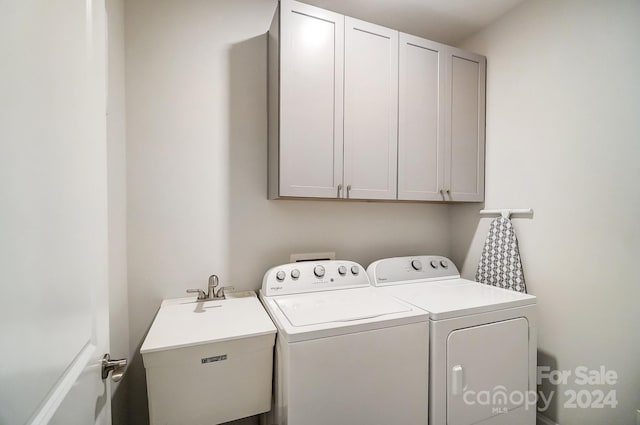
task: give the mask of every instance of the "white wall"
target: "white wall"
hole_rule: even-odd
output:
[[[486,207],[491,208],[510,207],[535,209],[534,218],[514,220],[519,237],[527,287],[539,300],[539,364],[571,370],[580,365],[597,368],[601,365],[618,373],[619,381],[615,388],[619,404],[615,409],[564,409],[565,389],[595,389],[571,385],[544,388],[556,391],[557,404],[544,414],[562,425],[635,424],[635,410],[640,408],[640,308],[640,288],[636,268],[640,246],[640,201],[638,157],[640,153],[640,1],[542,0],[526,2],[497,22],[465,42],[464,47],[488,56],[487,91]],[[490,219],[478,220],[478,206],[452,206],[452,253],[457,264],[462,264],[465,277],[473,277]]]
[[[365,265],[379,257],[425,253],[449,253],[448,205],[349,202],[267,201],[266,33],[275,9],[275,0],[228,1],[216,0],[168,1],[132,0],[126,2],[127,184],[128,274],[132,349],[137,351],[162,299],[181,296],[187,288],[205,287],[209,274],[218,273],[223,284],[232,284],[238,289],[259,289],[264,272],[271,266],[288,262],[290,253],[334,250],[339,258],[353,259]],[[138,355],[128,377],[133,381],[132,423],[144,423],[146,411],[144,372]]]
[[[127,270],[126,253],[126,148],[124,38],[124,0],[106,0],[108,23],[108,71],[107,130],[107,165],[109,240],[109,295],[110,329],[110,353],[113,358],[130,358]],[[112,415],[114,424],[122,423],[127,410],[127,398],[125,381],[112,385]]]

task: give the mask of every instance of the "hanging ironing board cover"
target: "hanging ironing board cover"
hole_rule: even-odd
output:
[[[503,217],[499,217],[492,221],[477,270],[476,277],[476,281],[482,283],[502,288],[516,291],[526,293],[526,288],[517,238],[512,223],[508,218]]]

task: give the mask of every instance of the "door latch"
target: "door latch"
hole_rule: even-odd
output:
[[[111,371],[111,378],[113,382],[119,382],[123,377],[126,369],[127,363],[127,359],[119,359],[113,360],[110,358],[110,354],[106,353],[103,357],[102,362],[102,371],[101,375],[103,380],[107,378]]]

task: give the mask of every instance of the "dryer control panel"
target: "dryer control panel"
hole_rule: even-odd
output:
[[[303,293],[371,286],[365,269],[359,264],[351,261],[341,260],[333,260],[331,261],[315,261],[291,263],[274,267],[267,271],[263,279],[262,290],[264,296],[270,296]]]
[[[455,279],[460,277],[458,269],[452,261],[446,257],[430,255],[432,256],[420,256],[398,257],[383,259],[373,262],[366,270],[372,285],[377,286],[384,286],[396,284],[402,284],[414,281],[418,281],[441,280],[450,278]]]

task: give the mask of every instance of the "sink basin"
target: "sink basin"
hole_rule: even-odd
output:
[[[265,335],[275,335],[276,329],[254,292],[245,292],[229,296],[226,300],[198,301],[193,297],[164,300],[156,317],[140,350],[143,355],[148,353],[197,345]]]
[[[272,371],[273,351],[276,329],[254,292],[231,294],[226,300],[197,301],[193,298],[166,299],[162,304],[140,350],[146,370],[151,425],[170,424],[196,425],[221,423],[266,412],[271,406]]]

